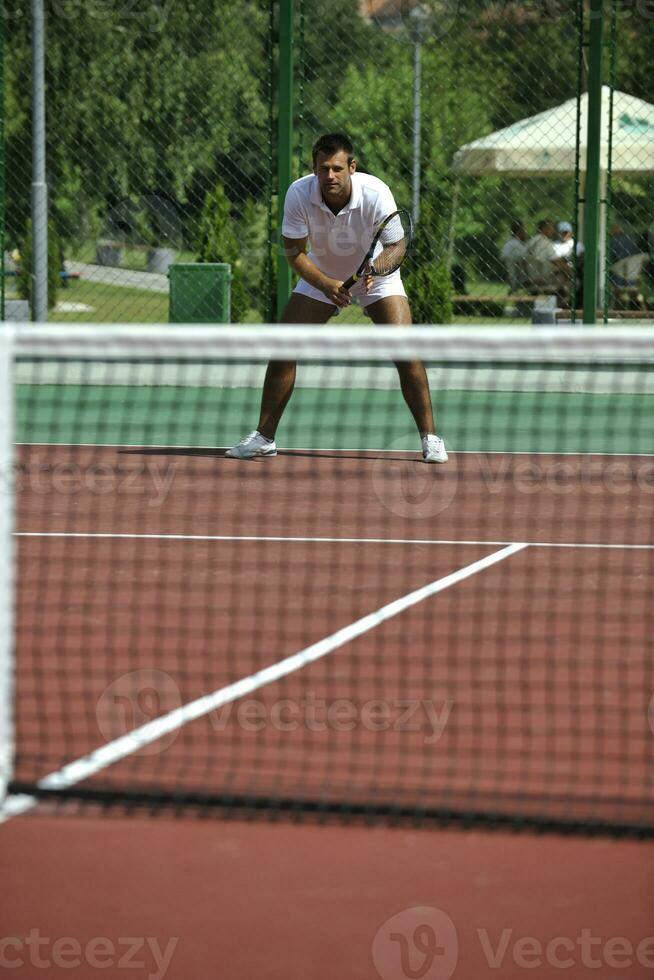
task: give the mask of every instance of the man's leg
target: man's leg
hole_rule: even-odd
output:
[[[435,429],[431,399],[426,372],[421,360],[403,362],[396,362],[402,393],[416,424],[421,436],[435,433]],[[410,325],[412,321],[408,299],[403,296],[388,296],[378,300],[367,307],[367,312],[376,325]]]
[[[277,427],[294,389],[296,373],[296,361],[271,361],[268,365],[263,387],[258,431],[268,439],[274,439]],[[281,322],[289,324],[324,324],[331,316],[334,307],[330,304],[321,302],[305,295],[293,293],[284,311]]]

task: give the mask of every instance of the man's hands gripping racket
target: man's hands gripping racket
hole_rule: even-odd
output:
[[[412,222],[408,211],[400,209],[387,216],[378,227],[366,256],[355,273],[342,284],[342,289],[349,290],[359,279],[371,276],[387,276],[399,269],[410,248],[412,236]]]

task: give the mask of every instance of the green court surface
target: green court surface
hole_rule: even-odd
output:
[[[260,388],[235,388],[122,385],[22,384],[17,387],[16,442],[36,444],[166,446],[173,432],[176,446],[227,448],[258,424]],[[452,451],[641,454],[654,453],[654,394],[558,391],[474,391],[450,390],[433,393],[438,430]],[[297,388],[278,431],[279,448],[387,450],[416,450],[416,432],[399,390],[320,388]]]

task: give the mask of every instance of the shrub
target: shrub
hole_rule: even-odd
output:
[[[415,237],[412,250],[403,268],[403,276],[405,280],[414,322],[430,324],[449,323],[452,318],[452,290],[451,277],[444,255],[443,243],[447,239],[442,217],[448,203],[437,196],[424,195],[421,204],[421,220],[414,231]]]
[[[442,324],[451,322],[453,309],[452,304],[452,290],[449,272],[444,261],[431,261],[427,259],[417,263],[409,271],[406,281],[409,294],[414,323],[427,323]]]
[[[209,192],[205,199],[198,226],[197,242],[198,262],[230,263],[231,267],[231,322],[247,322],[249,306],[241,255],[241,249],[235,221],[231,213],[231,206],[221,183],[217,183],[213,191]]]

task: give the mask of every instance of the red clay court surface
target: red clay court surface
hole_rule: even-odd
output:
[[[654,689],[651,594],[654,461],[649,457],[455,455],[451,467],[427,468],[401,454],[292,452],[251,464],[227,460],[214,451],[23,446],[17,520],[19,565],[17,636],[19,779],[49,773],[103,743],[96,707],[115,678],[140,668],[163,671],[184,703],[300,651],[400,597],[518,543],[526,544],[256,693],[265,711],[284,698],[297,702],[307,689],[325,699],[349,698],[359,705],[391,694],[455,706],[432,750],[424,750],[425,731],[288,732],[242,730],[232,715],[217,731],[204,717],[183,728],[161,753],[137,752],[91,779],[138,779],[165,787],[183,777],[194,788],[315,796],[329,777],[331,799],[366,797],[435,806],[446,788],[450,804],[503,800],[512,812],[586,816],[652,822],[653,736],[646,712]],[[3,858],[2,936],[6,970],[16,976],[354,978],[592,977],[608,980],[654,976],[652,842],[401,828],[109,816],[51,816],[43,809],[0,826]],[[29,930],[49,939],[36,960]],[[64,706],[64,685],[80,694],[79,706]],[[266,625],[243,629],[256,605]],[[144,940],[127,964],[129,936]],[[155,955],[163,949],[171,954],[164,975]],[[32,758],[44,733],[48,759]],[[74,673],[66,678],[59,657],[63,648]],[[545,762],[554,751],[559,764],[552,774]]]

